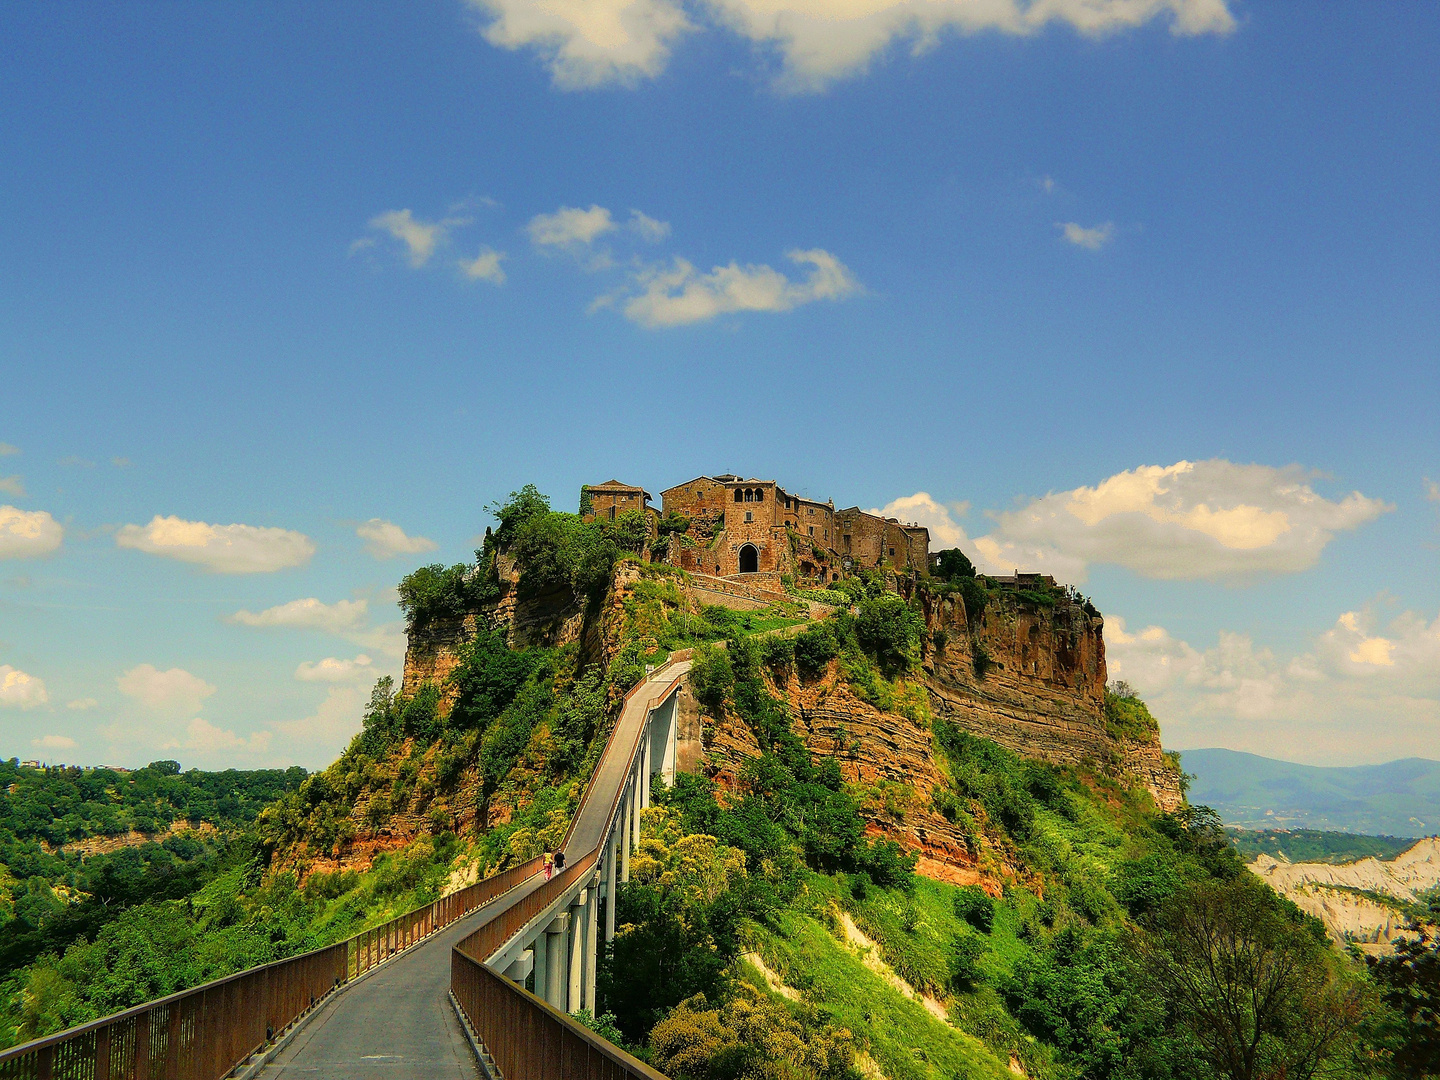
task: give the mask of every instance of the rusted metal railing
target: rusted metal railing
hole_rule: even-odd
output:
[[[663,1080],[667,1078],[506,977],[491,970],[484,964],[519,932],[559,900],[594,868],[602,853],[599,844],[560,873],[484,923],[452,949],[451,991],[502,1076],[542,1080]],[[604,813],[600,844],[611,834],[625,788],[622,782],[606,806],[589,805],[602,767],[596,767],[569,832],[584,814]],[[601,760],[613,752],[623,753],[627,773],[633,766],[647,728],[643,723],[633,746],[615,747],[614,738],[620,727],[618,720]],[[673,653],[666,663],[626,694],[625,702],[677,660]],[[677,677],[658,696],[665,700],[680,681]]]
[[[497,1065],[501,1075],[507,1078],[586,1080],[667,1080],[664,1076],[548,1004],[457,949],[452,952],[452,991]]]
[[[535,859],[478,882],[336,944],[243,972],[0,1052],[0,1080],[221,1080],[337,988],[540,872],[543,860]]]

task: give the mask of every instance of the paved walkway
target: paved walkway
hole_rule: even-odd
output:
[[[447,996],[450,984],[452,947],[483,924],[543,885],[539,875],[408,949],[328,1003],[262,1071],[257,1080],[310,1077],[320,1080],[354,1080],[358,1075],[383,1080],[476,1080],[479,1071]],[[567,848],[567,856],[582,857],[598,845],[609,807],[625,778],[630,752],[648,711],[672,681],[689,668],[688,661],[654,675],[627,703],[599,766],[594,786],[581,812]]]

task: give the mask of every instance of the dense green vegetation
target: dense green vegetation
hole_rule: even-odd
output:
[[[332,766],[317,774],[182,774],[168,762],[126,777],[100,770],[55,777],[43,796],[12,762],[0,825],[8,869],[0,872],[0,925],[5,949],[28,941],[0,990],[0,1045],[50,1031],[243,968],[339,940],[437,896],[464,871],[487,873],[553,849],[564,833],[626,691],[672,649],[694,648],[691,688],[711,723],[742,724],[758,751],[724,785],[684,774],[642,816],[643,839],[618,900],[619,933],[600,964],[600,1015],[580,1019],[680,1080],[1013,1077],[1018,1069],[1037,1080],[1158,1080],[1421,1076],[1436,1069],[1440,958],[1428,936],[1370,968],[1330,947],[1321,928],[1242,869],[1242,843],[1331,855],[1398,841],[1280,833],[1234,842],[1206,807],[1159,815],[1147,794],[1097,769],[1062,769],[1022,758],[931,714],[920,661],[945,642],[927,634],[919,610],[869,574],[834,583],[836,615],[811,623],[804,598],[751,612],[690,605],[681,571],[644,561],[645,521],[636,514],[587,524],[527,486],[509,496],[473,565],[424,567],[401,583],[401,601],[412,629],[474,613],[482,618],[446,683],[401,696],[388,678],[376,684],[360,732]],[[782,692],[827,693],[833,681],[929,734],[943,782],[933,792],[858,770],[855,746],[838,737],[834,757],[810,753]],[[512,648],[479,609],[513,561],[522,594],[543,607],[586,603],[619,648],[607,666],[585,662],[578,646]],[[951,822],[976,884],[959,887],[915,875],[916,857],[866,833],[866,818],[898,821],[922,803]],[[184,819],[218,827],[83,860],[53,845]],[[385,827],[417,838],[359,871],[296,873]],[[962,552],[942,552],[933,589],[961,593],[973,620],[994,597]],[[1105,723],[1115,738],[1152,737],[1155,718],[1126,685],[1106,694]],[[89,909],[104,913],[95,923],[67,923]]]
[[[1412,838],[1385,836],[1371,836],[1305,829],[1285,830],[1245,830],[1231,827],[1227,832],[1237,852],[1244,861],[1249,862],[1261,853],[1292,862],[1345,863],[1368,857],[1390,860],[1412,847],[1416,841]]]
[[[93,938],[100,928],[137,902],[186,896],[217,875],[236,831],[248,825],[268,802],[298,786],[306,774],[304,769],[183,773],[174,761],[160,761],[133,772],[73,767],[29,768],[12,759],[0,763],[0,913],[0,979],[47,950],[61,949],[81,938]],[[171,835],[169,828],[187,825],[193,827]],[[93,851],[93,841],[112,850]]]
[[[937,808],[963,828],[981,869],[1013,868],[995,894],[916,878],[898,850],[866,841],[855,827],[862,791],[842,781],[837,760],[812,761],[791,731],[784,704],[767,692],[762,670],[789,662],[758,641],[736,641],[697,658],[697,694],[709,712],[731,711],[746,722],[762,751],[723,798],[705,780],[684,776],[644,818],[645,841],[619,900],[620,933],[602,970],[602,1006],[627,1042],[677,1079],[851,1074],[867,1056],[889,1077],[1007,1076],[1014,1061],[1031,1076],[1062,1079],[1309,1076],[1334,1066],[1349,1075],[1378,1075],[1389,1053],[1363,1018],[1378,1016],[1370,981],[1330,948],[1320,926],[1247,874],[1216,816],[1202,807],[1158,816],[1145,795],[1109,779],[1026,760],[935,718],[930,722],[950,786],[937,795]],[[799,634],[789,652],[797,658],[811,639],[877,664],[884,647],[843,615]],[[846,940],[872,941],[882,963],[867,961]]]
[[[1159,729],[1158,723],[1130,684],[1122,680],[1110,684],[1105,691],[1104,714],[1106,728],[1111,737],[1123,741],[1142,741],[1151,739],[1157,736]]]
[[[70,977],[55,974],[59,956],[97,956],[98,943],[128,940],[136,931],[153,937],[163,952],[174,928],[154,923],[167,902],[182,902],[212,887],[249,855],[243,834],[268,803],[299,786],[306,776],[304,769],[208,772],[182,770],[174,761],[160,761],[130,773],[104,768],[28,768],[13,759],[0,766],[0,924],[0,1045],[65,1024],[74,1016],[100,1015],[115,998],[115,973],[75,969]],[[154,980],[134,986],[143,995]],[[53,1004],[62,997],[73,1002],[63,1007]]]

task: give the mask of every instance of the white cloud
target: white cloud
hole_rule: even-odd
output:
[[[92,697],[86,697],[69,701],[66,706],[68,709],[82,711],[96,708],[99,704],[98,700]]]
[[[416,554],[435,550],[438,546],[434,541],[420,536],[409,536],[398,526],[384,519],[374,518],[356,528],[357,535],[367,541],[366,550],[376,559],[385,559],[401,554]]]
[[[1322,497],[1310,487],[1311,474],[1297,466],[1279,468],[1215,459],[1167,466],[1144,466],[1114,475],[1096,486],[1049,494],[1016,510],[993,514],[995,530],[975,540],[982,570],[1007,574],[1014,569],[1046,571],[1074,584],[1084,580],[1091,563],[1119,564],[1147,577],[1164,579],[1241,578],[1263,573],[1293,573],[1313,566],[1336,532],[1353,529],[1393,509],[1393,505],[1353,492],[1336,502]]]
[[[677,257],[668,267],[661,263],[637,273],[633,283],[640,291],[622,302],[626,317],[646,328],[670,327],[708,320],[718,315],[746,311],[783,312],[817,300],[838,300],[860,291],[859,284],[845,265],[825,250],[794,250],[787,252],[788,259],[811,270],[806,278],[795,282],[766,264],[741,266],[734,262],[705,274],[698,273],[690,262]],[[600,298],[595,306],[605,306],[617,299],[613,296]]]
[[[1427,478],[1424,482],[1426,489],[1426,497],[1428,501],[1436,502],[1440,502],[1440,483],[1432,481]]]
[[[1440,617],[1430,620],[1414,612],[1401,612],[1382,628],[1374,606],[1341,614],[1330,628],[1314,637],[1308,649],[1288,659],[1240,634],[1222,630],[1213,647],[1201,651],[1156,625],[1130,635],[1121,617],[1106,616],[1107,661],[1110,677],[1127,679],[1138,688],[1160,720],[1165,744],[1183,747],[1220,746],[1309,763],[1359,764],[1412,755],[1433,757],[1436,736],[1440,729]]]
[[[482,247],[474,259],[460,260],[458,266],[469,280],[482,280],[498,286],[504,284],[508,278],[500,264],[506,257],[505,253],[495,251],[488,247]]]
[[[648,242],[656,243],[666,238],[671,233],[671,227],[669,223],[652,218],[638,210],[632,209],[630,218],[627,226],[629,230]]]
[[[1034,35],[1055,22],[1085,35],[1099,37],[1165,19],[1176,36],[1230,33],[1237,25],[1224,0],[706,0],[689,6],[691,12],[750,41],[766,54],[778,54],[783,67],[777,85],[795,91],[818,91],[834,80],[864,72],[875,58],[899,42],[916,56],[934,48],[945,34],[993,32],[1015,36]],[[631,85],[664,71],[672,45],[685,33],[696,29],[679,0],[470,0],[471,4],[494,19],[483,30],[488,42],[506,49],[533,48],[543,57],[557,86],[572,89],[615,83]]]
[[[17,708],[27,710],[48,704],[48,694],[43,680],[19,670],[8,664],[2,664],[0,668],[0,707]]]
[[[303,533],[272,527],[258,527],[240,524],[219,525],[156,515],[148,525],[124,525],[116,534],[117,545],[200,565],[216,573],[244,573],[269,572],[305,564],[315,552],[314,544]]]
[[[935,500],[927,492],[919,492],[896,499],[879,509],[872,508],[867,512],[886,518],[894,518],[904,523],[916,523],[929,529],[931,551],[960,547],[970,551],[971,542],[964,529],[952,516],[951,509],[962,515],[969,511],[968,503],[945,505]]]
[[[73,750],[79,745],[73,738],[54,734],[50,734],[31,740],[31,745],[39,749],[52,750]]]
[[[21,452],[19,448],[11,444],[0,442],[0,457],[17,455]]]
[[[4,493],[16,498],[23,498],[27,495],[20,475],[13,475],[5,477],[0,477],[0,493]]]
[[[385,232],[404,246],[411,267],[417,269],[424,266],[435,252],[437,245],[445,239],[452,228],[468,223],[468,219],[452,218],[432,222],[428,222],[415,218],[409,208],[387,211],[372,218],[368,224],[371,229]],[[352,252],[358,249],[352,244]]]
[[[672,43],[692,27],[677,0],[469,0],[472,6],[495,18],[482,32],[491,44],[511,50],[527,47],[537,50],[549,68],[555,85],[568,89],[590,88],[613,82],[631,86],[643,78],[652,78],[664,70]]]
[[[301,681],[338,683],[360,681],[368,681],[374,669],[371,658],[363,653],[352,659],[343,659],[331,657],[314,662],[302,662],[296,669],[295,678]]]
[[[162,671],[150,664],[142,664],[122,674],[117,680],[117,686],[122,693],[147,709],[167,715],[182,715],[197,712],[204,700],[216,692],[216,687],[203,679],[179,668]]]
[[[554,214],[538,214],[528,223],[527,230],[533,243],[545,247],[567,247],[590,244],[599,237],[617,229],[608,209],[593,204],[589,209],[562,206]]]
[[[1114,233],[1113,223],[1108,222],[1092,227],[1084,227],[1075,222],[1057,223],[1064,240],[1071,244],[1091,250],[1098,250],[1106,245],[1112,240]]]
[[[183,739],[169,742],[161,748],[171,750],[181,749],[204,755],[235,754],[258,754],[267,751],[273,738],[269,731],[257,731],[243,737],[230,730],[223,729],[202,718],[194,718],[187,725]]]
[[[117,468],[127,468],[132,466],[133,462],[128,457],[118,456],[111,457],[111,464]]]
[[[50,553],[60,547],[63,537],[63,528],[47,511],[23,511],[11,505],[0,506],[0,559],[36,557]]]
[[[362,629],[367,621],[368,602],[364,599],[352,601],[342,600],[331,605],[312,597],[293,601],[266,609],[258,613],[242,610],[229,617],[230,622],[252,627],[282,627],[318,630],[339,635],[343,635]]]
[[[370,692],[364,685],[332,685],[313,715],[297,720],[275,722],[270,725],[278,734],[284,744],[287,759],[318,766],[328,764],[362,727],[362,717]]]

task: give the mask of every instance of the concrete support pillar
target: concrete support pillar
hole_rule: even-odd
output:
[[[642,740],[641,749],[642,768],[641,773],[641,809],[650,805],[651,753],[652,731],[648,716],[647,718],[645,734]]]
[[[504,971],[505,976],[513,982],[523,986],[532,970],[534,959],[534,954],[532,950],[526,950]]]
[[[547,928],[546,987],[545,1000],[554,1007],[566,1012],[566,997],[568,982],[569,939],[570,917],[566,912],[553,920]]]
[[[573,1012],[582,1007],[580,1003],[583,975],[584,952],[587,935],[584,926],[588,896],[594,890],[582,890],[570,909],[569,959],[567,993],[564,1011]]]
[[[543,1000],[548,1000],[546,993],[546,982],[549,935],[542,929],[532,946],[533,962],[533,993]]]
[[[605,941],[608,943],[614,940],[617,898],[616,864],[617,844],[616,838],[613,833],[608,840],[605,860],[606,882],[606,900]]]
[[[595,996],[597,979],[598,959],[598,884],[590,888],[590,896],[586,921],[585,954],[582,995],[582,1007],[590,1010],[593,1016],[596,1010]]]
[[[643,764],[639,759],[637,754],[637,760],[631,780],[631,788],[630,811],[631,816],[630,845],[632,851],[638,847],[640,836],[640,828],[639,811],[641,807],[640,796],[641,791],[640,782],[640,775]]]
[[[628,789],[623,798],[621,827],[617,839],[620,852],[620,881],[629,882],[629,874],[631,823],[631,793]]]

